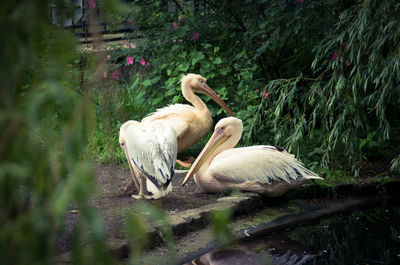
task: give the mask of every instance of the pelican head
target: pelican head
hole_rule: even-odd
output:
[[[234,113],[232,111],[218,96],[206,83],[207,79],[197,74],[192,74],[192,73],[186,75],[182,77],[181,82],[182,92],[185,98],[190,92],[191,91],[195,93],[204,94],[211,98],[214,101],[222,108],[234,117],[235,117]]]
[[[232,148],[237,144],[241,137],[243,129],[243,125],[241,120],[234,117],[222,118],[215,126],[214,132],[210,139],[197,158],[190,169],[182,183],[182,186],[200,169],[205,162],[211,160],[218,154],[223,151],[227,149]]]
[[[125,151],[126,151],[126,130],[129,126],[134,125],[136,126],[139,125],[139,122],[132,120],[130,120],[121,125],[120,129],[119,138],[119,143],[121,148]]]
[[[126,130],[130,125],[136,126],[140,124],[139,122],[132,120],[130,120],[121,125],[120,129],[119,138],[119,142],[120,146],[123,150],[129,166],[132,177],[132,178],[137,189],[138,190],[139,190],[140,186],[137,178],[134,172],[133,168],[126,144],[127,136]]]

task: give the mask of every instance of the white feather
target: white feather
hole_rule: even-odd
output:
[[[263,184],[271,184],[274,182],[281,182],[283,181],[289,183],[300,178],[315,179],[321,179],[318,175],[305,168],[301,162],[299,161],[291,154],[282,149],[275,148],[277,147],[262,145],[264,146],[254,146],[228,149],[215,156],[210,165],[209,170],[210,174],[217,179],[224,181],[228,181],[238,183],[243,183],[249,181],[257,181]],[[235,160],[235,163],[230,162]]]
[[[155,189],[157,185],[162,190],[167,189],[166,183],[170,181],[174,172],[177,154],[177,138],[174,130],[170,124],[162,121],[153,121],[155,122],[130,125],[126,129],[126,147],[130,158],[139,171],[149,179],[153,184]]]
[[[141,123],[145,123],[152,122],[159,120],[167,120],[173,127],[175,131],[178,138],[182,137],[186,133],[189,128],[189,122],[182,119],[182,113],[194,113],[193,116],[196,112],[196,109],[190,105],[182,104],[173,104],[175,105],[170,105],[160,109],[157,109],[156,112],[152,113],[148,116],[142,119]]]

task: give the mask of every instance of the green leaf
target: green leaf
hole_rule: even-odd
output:
[[[220,57],[216,57],[218,58],[214,58],[216,59],[212,62],[215,64],[221,64],[222,63],[222,59]]]
[[[150,86],[152,84],[151,81],[152,80],[147,79],[143,81],[142,84],[144,86]]]
[[[158,76],[154,77],[152,80],[151,78],[151,82],[153,85],[160,81],[161,77],[162,76]]]
[[[164,94],[166,96],[170,96],[174,94],[175,94],[175,89],[171,89],[167,90]]]
[[[175,85],[177,82],[177,78],[173,77],[169,78],[165,83],[165,84],[167,87],[171,87],[175,86]]]
[[[189,66],[189,64],[185,62],[186,63],[180,64],[177,66],[176,71],[181,72],[186,72],[188,70]]]
[[[180,102],[181,96],[179,95],[177,95],[173,97],[172,102],[174,104]]]
[[[135,97],[136,101],[136,104],[142,104],[144,103],[146,91],[144,90],[140,91]]]
[[[193,66],[198,62],[204,59],[205,57],[205,56],[202,52],[198,51],[195,52],[191,55],[193,56],[192,63]]]
[[[230,73],[231,69],[230,67],[227,67],[220,69],[220,73],[224,76],[226,76],[228,73],[229,71]]]
[[[130,91],[134,89],[135,89],[138,84],[140,80],[140,78],[136,78],[134,82],[133,82],[131,86],[129,86],[128,90]]]
[[[162,95],[161,97],[155,98],[152,100],[152,104],[155,105],[156,105],[161,102],[164,98]]]

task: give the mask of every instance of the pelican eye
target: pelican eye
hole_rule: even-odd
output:
[[[219,134],[224,132],[225,131],[225,127],[223,126],[216,129],[216,130]]]

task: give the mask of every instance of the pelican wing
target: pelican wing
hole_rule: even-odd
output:
[[[209,168],[211,174],[216,178],[220,180],[231,181],[238,183],[242,183],[248,181],[257,181],[264,184],[270,184],[283,181],[289,183],[300,178],[317,179],[321,179],[320,177],[311,171],[304,167],[302,163],[295,158],[294,155],[290,154],[283,149],[272,146],[267,146],[254,146],[229,149],[222,152],[213,159]]]
[[[174,129],[178,138],[182,137],[186,134],[189,129],[189,124],[188,119],[191,120],[190,118],[196,112],[194,107],[184,104],[174,104],[157,110],[157,111],[142,119],[142,123],[152,122],[158,120],[163,120],[168,122]]]
[[[139,170],[159,189],[165,189],[169,184],[174,172],[177,154],[177,139],[174,129],[167,123],[160,121],[156,121],[150,123],[142,124],[135,126],[130,126],[126,129],[127,131],[126,143],[129,156],[132,161]]]

